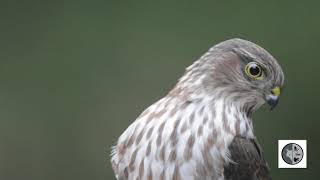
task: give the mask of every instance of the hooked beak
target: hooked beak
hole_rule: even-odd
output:
[[[279,97],[281,92],[280,91],[280,87],[277,86],[275,87],[271,90],[271,94],[267,95],[266,98],[266,102],[270,105],[271,109],[271,110],[275,108],[278,103]]]

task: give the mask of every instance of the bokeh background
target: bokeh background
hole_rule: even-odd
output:
[[[30,180],[97,180],[114,179],[109,160],[110,148],[122,132],[139,114],[146,107],[167,93],[173,86],[186,67],[199,57],[210,47],[220,41],[236,37],[247,39],[263,46],[278,59],[284,70],[286,77],[286,86],[279,105],[272,113],[265,107],[254,115],[255,131],[269,161],[274,179],[318,179],[320,174],[319,112],[320,24],[319,1],[192,1],[112,1],[108,0],[76,1],[24,1],[8,0],[0,2],[0,179],[7,180],[25,179]],[[277,139],[308,139],[308,169],[277,169],[277,143]]]

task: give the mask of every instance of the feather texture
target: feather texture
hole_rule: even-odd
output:
[[[122,134],[112,152],[112,166],[117,178],[123,180],[150,180],[154,179],[165,180],[176,180],[180,179],[187,180],[193,180],[256,179],[269,179],[268,169],[260,149],[255,141],[251,116],[253,112],[265,103],[264,95],[274,85],[282,86],[284,77],[281,68],[273,57],[266,51],[260,47],[248,41],[237,39],[233,39],[221,43],[213,47],[208,52],[186,69],[185,73],[179,80],[176,86],[164,97],[146,109]],[[257,82],[247,78],[243,72],[244,66],[253,59],[265,67],[265,74],[269,74],[264,81]]]

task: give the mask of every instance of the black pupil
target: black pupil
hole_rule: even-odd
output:
[[[251,75],[256,76],[260,74],[260,68],[256,65],[252,65],[249,70]]]

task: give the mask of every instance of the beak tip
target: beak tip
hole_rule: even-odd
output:
[[[276,106],[278,103],[279,98],[280,94],[280,88],[281,87],[277,86],[275,87],[271,90],[271,94],[270,94],[266,97],[266,101],[269,105],[270,106],[270,110],[273,110]]]
[[[278,98],[274,99],[276,98],[271,98],[267,100],[268,105],[269,104],[271,112],[277,105],[278,103]]]

